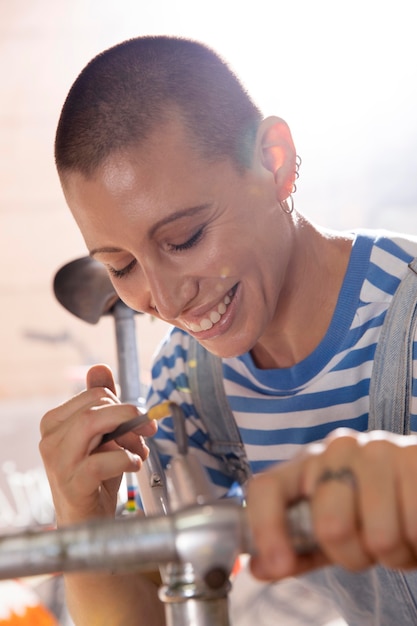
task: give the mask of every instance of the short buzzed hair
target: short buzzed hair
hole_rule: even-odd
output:
[[[179,114],[202,156],[213,161],[229,157],[239,170],[249,167],[252,161],[255,136],[262,117],[260,112],[228,65],[208,47],[195,41],[175,37],[151,36],[132,39],[115,46],[98,55],[85,67],[72,86],[62,109],[55,140],[55,160],[60,175],[76,170],[89,177],[104,160],[115,151],[139,145],[148,138],[157,123],[171,120],[175,113]]]

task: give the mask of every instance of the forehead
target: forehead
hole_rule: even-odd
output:
[[[167,180],[180,180],[180,176],[187,179],[192,175],[196,175],[199,169],[203,170],[204,166],[198,167],[200,157],[188,139],[185,131],[179,120],[166,123],[160,123],[144,142],[137,146],[130,146],[113,152],[96,168],[91,176],[86,176],[80,171],[70,172],[64,175],[62,180],[65,193],[71,209],[82,207],[84,198],[91,202],[91,192],[93,188],[97,193],[100,189],[103,195],[111,195],[118,201],[134,190],[143,193],[156,193],[166,184]]]
[[[131,188],[139,178],[141,185],[144,189],[153,185],[158,188],[166,178],[172,178],[180,173],[184,176],[189,172],[194,174],[204,169],[203,159],[196,148],[179,117],[177,115],[172,121],[158,123],[146,140],[137,145],[128,146],[109,155],[97,169],[93,178],[99,178],[106,187],[120,193]]]
[[[172,120],[158,122],[147,138],[138,144],[129,145],[124,148],[115,150],[106,157],[100,165],[96,168],[91,176],[83,176],[82,171],[66,175],[64,181],[66,187],[70,187],[84,179],[93,182],[100,182],[106,189],[110,190],[115,194],[121,194],[132,187],[139,179],[142,188],[160,187],[166,179],[176,178],[177,183],[180,175],[187,179],[204,171],[207,166],[207,162],[198,150],[196,141],[186,129],[179,115],[174,115]]]
[[[87,178],[79,172],[68,173],[63,182],[64,190],[68,204],[89,247],[98,245],[96,239],[109,240],[114,236],[119,224],[128,227],[128,222],[151,229],[153,223],[174,213],[195,206],[205,205],[216,202],[217,198],[231,192],[234,180],[242,179],[231,162],[208,162],[198,152],[180,122],[176,121],[158,126],[141,146],[118,151],[109,156],[96,170],[92,176]]]

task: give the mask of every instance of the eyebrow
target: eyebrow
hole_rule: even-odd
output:
[[[98,254],[103,253],[117,253],[122,252],[122,249],[120,248],[108,246],[104,246],[104,247],[95,248],[90,251],[89,254],[90,257],[93,257]]]
[[[163,218],[157,222],[150,228],[148,233],[150,237],[154,236],[158,229],[181,218],[193,216],[207,209],[210,205],[207,203],[201,205],[195,206],[185,209],[179,210]],[[89,254],[93,258],[96,254],[103,253],[118,253],[123,250],[120,248],[109,246],[105,246],[103,247],[95,248],[90,251]]]
[[[206,204],[195,206],[185,209],[179,210],[158,221],[150,228],[149,233],[150,236],[153,236],[158,229],[165,225],[182,218],[185,217],[193,216],[206,209],[210,206],[207,203]]]

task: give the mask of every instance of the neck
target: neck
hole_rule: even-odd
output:
[[[257,366],[262,369],[285,368],[295,365],[310,355],[323,339],[327,331],[334,313],[337,301],[349,261],[353,239],[341,234],[318,229],[302,217],[296,219],[294,234],[294,242],[286,280],[280,293],[274,318],[251,352]]]

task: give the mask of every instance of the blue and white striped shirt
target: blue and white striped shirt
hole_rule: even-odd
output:
[[[350,260],[331,323],[325,336],[318,346],[307,358],[290,368],[262,370],[256,367],[249,352],[239,357],[223,359],[224,382],[226,394],[238,425],[252,471],[256,473],[275,463],[291,458],[303,444],[321,440],[337,427],[348,427],[362,432],[368,429],[369,387],[374,355],[382,324],[392,296],[406,272],[408,263],[417,255],[417,238],[378,231],[356,232]],[[179,404],[185,412],[189,442],[221,493],[230,486],[230,479],[222,473],[220,461],[209,453],[207,433],[194,411],[185,367],[190,337],[181,330],[173,329],[162,344],[152,370],[152,387],[147,401],[150,406],[167,399]],[[156,438],[164,464],[176,452],[171,421],[168,417],[160,425]],[[417,419],[416,354],[414,349],[414,376],[411,425],[411,432],[417,432]]]

